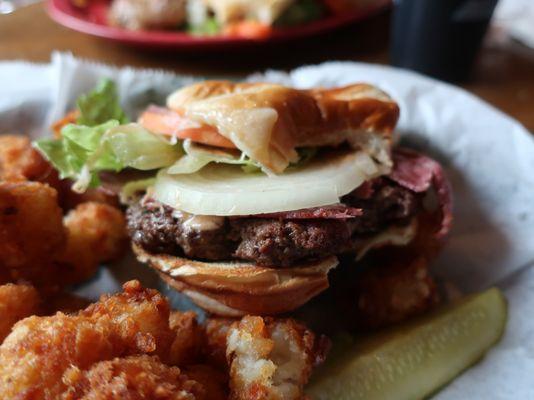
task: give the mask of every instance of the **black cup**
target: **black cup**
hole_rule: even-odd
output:
[[[414,70],[437,78],[449,81],[463,81],[469,77],[474,60],[481,43],[498,0],[395,0],[391,37],[391,61],[393,65]]]

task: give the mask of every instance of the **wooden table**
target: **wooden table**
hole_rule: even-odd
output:
[[[300,65],[336,59],[383,63],[389,62],[387,54],[389,15],[384,13],[360,24],[323,36],[268,48],[252,49],[243,52],[206,55],[196,54],[183,54],[174,52],[160,53],[128,47],[69,30],[58,25],[49,19],[42,4],[36,4],[17,11],[10,15],[0,15],[0,59],[23,59],[36,62],[47,62],[52,50],[69,51],[76,56],[121,66],[128,65],[139,67],[162,68],[185,74],[199,74],[213,76],[235,76],[269,68],[291,69]],[[519,120],[530,130],[534,132],[534,52],[518,44],[497,44],[489,41],[483,47],[474,70],[473,79],[462,86]]]

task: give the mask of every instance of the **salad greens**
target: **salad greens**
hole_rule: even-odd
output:
[[[93,126],[101,124],[111,120],[117,120],[122,124],[130,122],[129,121],[120,105],[115,83],[109,79],[103,79],[94,90],[79,97],[77,101],[77,108],[79,112],[79,116],[77,120],[77,124],[89,126]]]
[[[173,164],[183,153],[180,144],[174,145],[161,137],[149,132],[137,124],[126,124],[128,119],[120,106],[115,84],[109,80],[103,80],[94,90],[80,97],[77,102],[78,117],[76,124],[68,124],[61,129],[61,139],[42,139],[33,144],[48,159],[59,172],[62,179],[68,178],[75,181],[74,189],[83,193],[88,187],[97,187],[101,183],[97,172],[104,171],[118,172],[128,167],[143,170],[163,168]]]
[[[214,150],[205,146],[199,145],[186,139],[183,143],[183,148],[186,154],[178,160],[168,169],[168,173],[172,175],[177,174],[190,174],[198,171],[211,162],[241,165],[244,172],[257,172],[261,170],[260,165],[252,160],[243,153],[236,155],[234,151],[220,150]]]
[[[103,124],[92,127],[70,124],[64,127],[61,131],[62,136],[60,140],[44,139],[36,142],[35,145],[55,167],[60,173],[60,178],[69,178],[75,181],[74,189],[83,192],[89,187],[97,187],[100,183],[98,172],[103,171],[111,171],[118,172],[128,167],[140,170],[153,170],[169,166],[182,156],[183,152],[180,144],[174,145],[157,135],[150,133],[138,124],[119,125],[118,120],[112,120]]]
[[[102,80],[94,90],[80,97],[77,102],[77,111],[78,117],[75,124],[68,124],[62,127],[60,139],[44,139],[36,141],[34,145],[58,171],[62,179],[70,179],[74,180],[73,190],[83,192],[90,187],[96,187],[100,185],[99,173],[103,171],[119,172],[127,168],[148,171],[154,170],[154,176],[160,168],[169,168],[168,172],[173,175],[195,173],[211,162],[231,164],[241,167],[245,173],[261,173],[261,166],[256,162],[240,151],[216,148],[195,143],[190,140],[178,141],[153,133],[136,123],[130,123],[120,105],[115,84],[110,80]],[[145,180],[125,185],[125,198],[153,183],[153,179]],[[316,150],[312,148],[299,149],[299,162],[290,166],[301,165],[314,156]]]
[[[221,27],[219,23],[215,17],[209,17],[201,24],[197,24],[195,25],[189,24],[186,26],[186,30],[189,34],[197,36],[212,36],[217,34],[221,32]]]

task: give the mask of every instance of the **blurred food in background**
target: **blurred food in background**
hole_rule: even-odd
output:
[[[273,30],[301,25],[332,16],[340,15],[372,5],[372,1],[366,0],[258,0],[254,1],[244,0],[112,0],[108,12],[108,21],[110,25],[133,30],[181,30],[193,35],[204,36],[223,35],[228,36],[254,38],[261,38],[269,35]],[[85,7],[90,3],[86,0],[72,0],[77,7]]]

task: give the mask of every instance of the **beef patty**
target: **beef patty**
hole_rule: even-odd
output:
[[[218,217],[196,216],[181,212],[162,204],[151,198],[146,198],[139,203],[131,206],[127,211],[128,227],[133,242],[148,251],[205,260],[248,260],[258,264],[279,267],[287,267],[303,261],[357,250],[362,241],[392,225],[400,226],[409,223],[420,207],[420,196],[386,178],[378,178],[342,198],[343,204],[362,209],[362,214],[354,218],[340,219],[305,219],[261,218],[252,216],[232,217]]]

